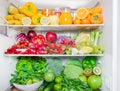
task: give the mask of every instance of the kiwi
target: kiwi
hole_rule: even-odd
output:
[[[101,75],[102,71],[101,68],[96,66],[96,67],[93,68],[93,73],[96,75]]]

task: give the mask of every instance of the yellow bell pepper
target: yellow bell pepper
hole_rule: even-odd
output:
[[[31,2],[27,2],[22,8],[22,12],[27,16],[31,17],[35,15],[37,12],[38,14],[38,8]]]
[[[39,13],[39,14],[34,15],[32,18],[32,24],[39,25],[40,25],[40,23],[41,17],[45,16],[43,15]]]

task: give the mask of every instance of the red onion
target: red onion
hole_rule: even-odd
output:
[[[30,39],[38,35],[36,33],[34,30],[30,30],[27,34],[27,37]]]
[[[25,35],[27,34],[21,33],[17,35],[16,38],[17,41],[23,40],[24,41],[28,41],[28,37]]]

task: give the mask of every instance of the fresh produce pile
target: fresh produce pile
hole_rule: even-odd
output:
[[[32,2],[27,2],[26,4],[22,6],[16,7],[12,5],[11,4],[8,8],[8,15],[5,16],[5,20],[6,19],[8,24],[11,25],[57,25],[61,24],[59,25],[72,24],[101,24],[103,23],[102,8],[100,6],[93,8],[79,8],[79,9],[75,11],[75,16],[72,16],[72,13],[70,8],[69,7],[69,11],[68,8],[66,8],[62,7],[64,8],[50,9],[51,8],[47,9],[48,8],[40,10],[39,10],[37,6]],[[68,11],[66,11],[67,9]]]
[[[46,72],[46,67],[47,63],[46,65],[46,60],[45,58],[33,57],[20,57],[19,60],[16,65],[16,70],[14,74],[12,74],[12,79],[10,81],[11,84],[15,83],[24,85],[31,84],[39,82],[43,80],[44,73]]]
[[[59,35],[54,32],[48,31],[45,35],[41,34],[37,34],[34,30],[30,30],[27,34],[23,33],[18,34],[16,37],[16,42],[12,47],[8,48],[5,54],[64,54],[71,55],[88,54],[101,54],[105,51],[104,50],[103,46],[99,45],[98,42],[100,37],[102,33],[101,31],[97,30],[96,30],[89,32],[91,33],[83,31],[76,35],[69,36],[63,35]]]
[[[44,80],[43,84],[39,87],[37,91],[91,91],[100,89],[101,85],[102,85],[102,81],[101,76],[100,76],[102,72],[100,67],[97,66],[97,61],[96,57],[84,57],[82,61],[78,59],[67,59],[65,64],[63,66],[63,59],[57,58],[47,58],[47,61],[43,58],[30,57],[24,58],[22,56],[16,65],[16,71],[11,80],[11,84],[16,83],[23,85],[21,84],[32,84],[32,83],[40,81],[41,79]]]

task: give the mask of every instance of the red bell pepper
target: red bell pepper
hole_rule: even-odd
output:
[[[32,38],[32,40],[31,40],[33,44],[41,46],[43,46],[45,42],[45,37],[41,34],[38,35]]]

